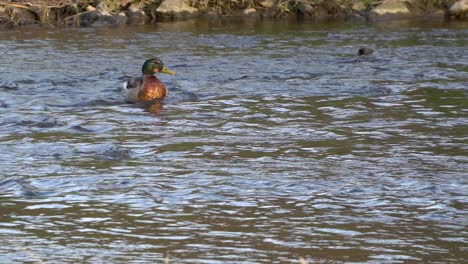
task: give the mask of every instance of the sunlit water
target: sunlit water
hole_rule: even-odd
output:
[[[467,258],[468,102],[468,23],[361,25],[297,23],[234,23],[180,22],[140,27],[67,29],[23,28],[0,31],[0,257],[2,263],[161,263],[166,259],[173,263],[296,263],[301,256],[313,263],[460,263]],[[168,98],[150,110],[125,103],[120,90],[125,76],[139,75],[142,61],[158,55],[177,76],[160,76],[170,90]],[[356,54],[361,45],[376,48],[375,56],[357,59]]]

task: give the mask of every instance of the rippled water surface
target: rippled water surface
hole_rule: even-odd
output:
[[[296,263],[301,256],[313,263],[460,263],[467,260],[468,100],[468,23],[379,24],[367,25],[263,22],[259,23],[211,22],[198,21],[118,28],[51,29],[43,28],[21,28],[0,31],[0,256],[3,263],[161,263],[168,260],[173,263]],[[164,102],[145,108],[125,103],[121,93],[121,83],[127,76],[138,75],[143,60],[158,55],[177,76],[160,76],[171,92]],[[357,59],[356,52],[362,46],[371,46],[377,51],[372,57]]]

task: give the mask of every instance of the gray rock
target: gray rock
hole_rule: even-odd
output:
[[[301,13],[301,14],[305,14],[312,15],[314,11],[314,8],[310,4],[303,2],[299,2],[297,5],[297,11]]]
[[[186,17],[190,17],[194,16],[198,14],[198,9],[197,9],[186,4],[184,0],[166,0],[162,2],[162,4],[156,9],[156,13],[160,16],[164,17],[177,18]]]
[[[464,15],[468,13],[468,0],[459,0],[450,7],[449,11],[451,15],[460,16]]]
[[[104,25],[108,25],[112,26],[120,24],[126,24],[128,19],[124,12],[117,15],[111,14],[111,10],[108,6],[101,2],[96,8],[90,5],[86,7],[87,11],[80,14],[78,14],[79,18],[79,24],[82,26],[90,26],[91,24]]]
[[[380,20],[395,19],[408,18],[414,15],[410,10],[407,5],[405,0],[387,0],[370,11],[369,16],[371,20]]]

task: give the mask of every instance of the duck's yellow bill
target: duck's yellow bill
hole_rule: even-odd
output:
[[[171,75],[175,75],[176,73],[174,71],[170,70],[165,66],[164,66],[161,71],[163,73],[169,74]]]

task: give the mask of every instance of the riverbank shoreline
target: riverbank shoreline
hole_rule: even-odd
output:
[[[247,1],[219,0],[220,1],[171,0],[136,1],[122,0],[81,0],[77,1],[67,0],[51,0],[47,1],[39,0],[9,0],[0,2],[0,25],[7,26],[42,25],[59,26],[72,26],[83,27],[105,25],[111,26],[127,24],[149,24],[159,22],[185,20],[195,18],[221,19],[228,18],[251,20],[273,19],[277,20],[292,19],[303,20],[364,22],[362,21],[372,22],[398,20],[466,20],[468,16],[468,0],[435,0],[431,1],[413,0],[319,0],[286,1],[282,0]]]

